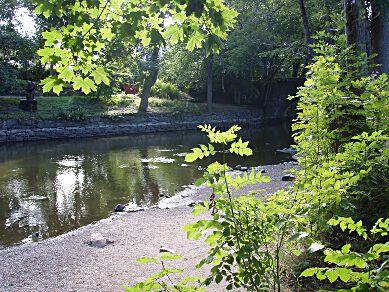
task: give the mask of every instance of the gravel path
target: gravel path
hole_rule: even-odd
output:
[[[121,284],[132,284],[144,280],[149,275],[160,268],[155,265],[141,265],[136,263],[136,259],[143,256],[157,256],[161,247],[171,250],[182,255],[183,259],[174,263],[175,266],[184,269],[186,274],[193,275],[206,276],[207,269],[197,270],[193,267],[203,258],[207,250],[207,245],[201,241],[190,241],[181,227],[198,219],[191,214],[192,207],[177,207],[170,209],[161,209],[157,208],[139,212],[116,215],[63,235],[36,243],[31,243],[0,250],[0,291],[121,291]],[[280,181],[284,171],[293,166],[289,164],[262,167],[272,179],[272,183],[243,189],[239,193],[265,188],[268,194],[291,183]],[[91,247],[86,244],[93,232],[100,232],[103,236],[115,242],[101,249]],[[180,194],[181,201],[186,198],[193,200],[205,199],[210,194],[207,188],[191,189],[187,192]],[[208,291],[223,291],[221,286],[212,286]],[[210,216],[206,213],[203,217]]]

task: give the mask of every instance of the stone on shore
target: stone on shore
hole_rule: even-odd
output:
[[[114,210],[116,212],[124,212],[126,207],[124,207],[126,206],[122,204],[118,204],[118,206],[117,204]]]
[[[297,178],[292,174],[287,174],[282,177],[282,181],[293,181]]]
[[[88,243],[91,247],[102,248],[106,247],[107,245],[113,243],[113,241],[106,239],[101,233],[97,232],[93,233],[92,232],[90,239]]]

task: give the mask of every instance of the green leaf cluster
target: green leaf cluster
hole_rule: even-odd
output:
[[[64,25],[57,28],[53,27],[47,31],[43,32],[44,46],[38,51],[42,64],[51,64],[55,72],[48,80],[43,81],[44,92],[53,91],[58,94],[66,84],[71,84],[74,90],[80,90],[87,94],[96,90],[100,84],[110,84],[110,78],[104,66],[107,57],[106,53],[111,44],[118,42],[127,47],[164,47],[168,43],[175,44],[179,42],[185,44],[187,49],[192,51],[196,48],[207,47],[207,53],[218,52],[220,39],[226,39],[228,31],[232,28],[236,20],[237,12],[225,5],[223,1],[199,1],[203,4],[193,10],[193,0],[182,0],[164,1],[154,0],[146,5],[141,0],[123,1],[119,0],[81,1],[36,0],[37,6],[35,12],[46,18],[56,16],[63,20]],[[165,21],[169,16],[170,22]]]
[[[325,256],[324,260],[329,267],[322,268],[314,267],[306,269],[301,273],[300,277],[311,277],[315,276],[320,280],[327,280],[331,283],[339,281],[352,285],[349,291],[363,291],[367,290],[382,291],[386,291],[389,287],[389,262],[388,258],[389,250],[388,234],[389,226],[389,218],[384,219],[380,218],[375,225],[370,231],[370,236],[368,239],[368,234],[361,221],[356,222],[351,218],[339,217],[341,218],[332,218],[327,223],[332,226],[338,226],[344,231],[349,230],[350,233],[356,231],[364,240],[368,241],[371,245],[366,252],[359,252],[351,251],[351,244],[346,244],[339,250],[326,249],[324,252]],[[380,238],[383,243],[374,243]]]
[[[174,292],[183,291],[190,292],[201,291],[205,291],[201,286],[201,278],[193,276],[188,276],[181,280],[177,281],[173,281],[172,277],[175,276],[180,275],[185,271],[177,268],[171,268],[166,266],[166,262],[170,261],[174,261],[182,259],[182,257],[178,255],[168,252],[161,252],[158,257],[143,257],[138,259],[137,262],[140,264],[159,264],[161,267],[160,271],[156,272],[157,273],[151,275],[144,281],[136,284],[132,286],[123,286],[124,291],[131,292],[158,291],[169,291]]]

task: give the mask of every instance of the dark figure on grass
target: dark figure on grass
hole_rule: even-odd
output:
[[[32,102],[34,100],[35,96],[35,83],[32,81],[28,81],[26,89],[26,98],[28,102]]]
[[[37,102],[35,99],[35,92],[36,86],[34,82],[30,81],[28,81],[26,89],[26,100],[20,100],[20,104],[19,106],[22,110],[31,112],[35,112],[37,109]]]

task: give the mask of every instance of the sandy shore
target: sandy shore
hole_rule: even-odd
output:
[[[163,209],[158,208],[132,213],[119,214],[60,236],[35,243],[31,243],[0,250],[0,291],[121,291],[121,284],[132,284],[144,280],[149,275],[160,268],[155,265],[141,265],[136,263],[136,259],[143,256],[157,256],[161,247],[174,251],[183,256],[183,259],[174,263],[175,266],[184,269],[186,274],[193,275],[206,276],[207,269],[197,270],[193,267],[206,255],[207,246],[204,242],[188,240],[182,227],[200,218],[191,215],[192,207],[182,206],[177,208]],[[294,165],[289,163],[279,165],[262,167],[272,179],[272,183],[252,186],[243,189],[235,195],[253,190],[264,189],[263,194],[273,192],[280,188],[287,186],[291,183],[281,181],[282,174]],[[180,198],[176,202],[203,200],[208,198],[210,190],[204,188],[189,188],[186,192],[179,194]],[[85,244],[93,232],[99,232],[114,243],[108,245],[104,248],[95,248]],[[167,202],[162,202],[160,207],[174,204],[175,197]],[[212,286],[208,291],[223,291],[222,287]],[[206,213],[203,217],[210,216]]]

